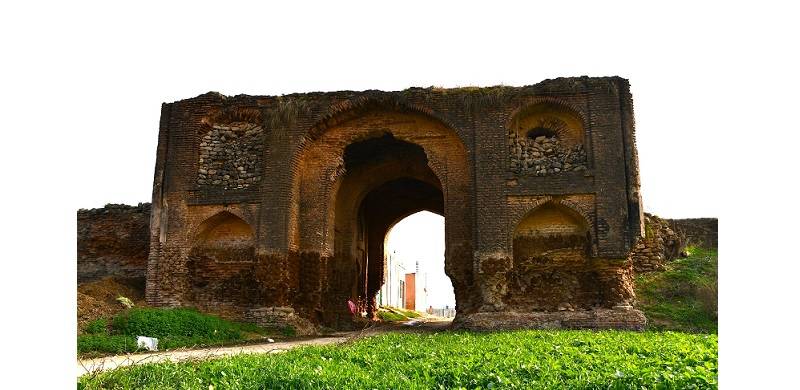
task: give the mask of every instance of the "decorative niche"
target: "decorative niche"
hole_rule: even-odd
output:
[[[509,148],[509,170],[518,174],[540,176],[559,174],[564,172],[583,171],[588,170],[587,155],[584,144],[584,129],[582,119],[568,108],[552,103],[539,103],[521,110],[512,121],[508,133],[507,143]]]

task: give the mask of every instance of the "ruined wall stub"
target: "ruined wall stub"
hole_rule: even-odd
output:
[[[632,105],[627,79],[582,77],[549,80],[527,87],[455,88],[413,88],[396,92],[368,91],[295,94],[282,97],[208,94],[163,105],[153,191],[150,251],[147,273],[147,301],[154,306],[195,306],[243,319],[262,318],[269,313],[289,313],[310,322],[343,328],[351,325],[345,302],[349,299],[365,301],[371,313],[383,276],[385,235],[394,223],[417,211],[428,210],[445,216],[445,270],[454,285],[457,309],[456,325],[471,328],[502,328],[551,326],[641,328],[645,317],[635,309],[629,253],[643,231]]]

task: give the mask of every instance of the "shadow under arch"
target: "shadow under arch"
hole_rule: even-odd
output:
[[[553,97],[538,97],[520,106],[512,112],[506,125],[507,128],[515,131],[528,130],[525,125],[532,119],[537,119],[546,116],[555,116],[565,121],[571,128],[582,132],[589,127],[587,118],[577,107],[564,100]]]

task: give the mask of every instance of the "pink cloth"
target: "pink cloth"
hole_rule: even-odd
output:
[[[350,313],[354,315],[355,314],[357,309],[355,304],[350,300],[347,301],[349,302],[347,302]]]

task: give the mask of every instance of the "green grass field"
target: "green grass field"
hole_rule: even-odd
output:
[[[716,250],[697,248],[687,248],[690,255],[686,258],[674,260],[667,264],[664,271],[647,273],[636,277],[636,294],[639,301],[638,308],[643,310],[648,320],[648,328],[654,330],[671,330],[691,332],[716,333],[718,325],[717,314],[718,254]]]
[[[351,388],[400,389],[434,389],[455,388],[478,389],[507,388],[583,389],[701,389],[717,387],[717,336],[669,332],[579,331],[515,331],[491,333],[447,332],[432,334],[393,333],[370,337],[342,346],[304,347],[275,355],[244,355],[207,361],[153,364],[124,368],[80,379],[79,388],[196,389],[226,388],[243,389],[347,389]]]

